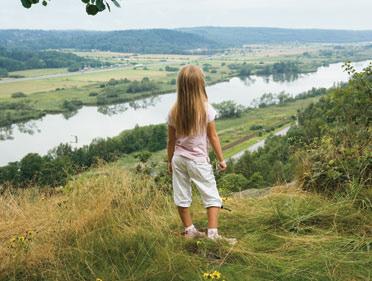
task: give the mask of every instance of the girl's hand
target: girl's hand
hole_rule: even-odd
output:
[[[219,171],[225,171],[227,169],[227,165],[224,159],[223,161],[219,162],[217,166]]]
[[[168,162],[168,173],[171,174],[172,174],[172,166],[171,162]]]

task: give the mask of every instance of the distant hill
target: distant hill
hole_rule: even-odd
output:
[[[313,42],[322,43],[372,42],[372,30],[368,31],[334,30],[308,29],[299,29],[235,27],[195,27],[193,28],[166,29],[123,30],[121,31],[54,31],[32,30],[0,30],[0,46],[11,48],[46,49],[71,48],[85,50],[95,49],[107,51],[144,53],[189,53],[195,49],[213,51],[217,49],[229,47],[239,47],[245,44],[274,43],[292,42],[309,43]]]
[[[144,53],[182,53],[196,48],[210,49],[215,48],[217,44],[198,35],[175,30],[161,29],[147,29],[145,30],[134,30],[112,31],[103,32],[101,31],[53,31],[31,30],[0,30],[0,46],[4,46],[9,48],[22,46],[26,48],[41,49],[72,48],[86,50],[96,49],[106,51]]]
[[[294,42],[307,43],[338,43],[361,42],[372,42],[372,30],[361,31],[345,30],[308,29],[292,29],[276,28],[254,27],[195,27],[193,28],[181,28],[177,30],[189,33],[195,34],[212,41],[217,42],[220,46],[229,47],[234,47],[241,46],[245,44],[274,43]]]

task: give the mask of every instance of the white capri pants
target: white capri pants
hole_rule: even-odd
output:
[[[219,195],[215,179],[213,172],[212,165],[206,160],[202,162],[192,160],[182,156],[174,155],[172,159],[172,174],[173,196],[175,204],[180,207],[190,207],[192,200],[192,193],[191,182],[194,182],[201,196],[205,208],[212,207],[222,207],[222,201]]]

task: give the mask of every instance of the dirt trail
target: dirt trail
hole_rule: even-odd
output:
[[[230,157],[229,159],[233,160],[237,160],[243,156],[246,151],[248,151],[252,152],[257,151],[257,150],[265,145],[265,142],[266,138],[256,143],[241,151]],[[285,136],[288,131],[290,127],[291,126],[287,126],[273,134],[276,136]]]

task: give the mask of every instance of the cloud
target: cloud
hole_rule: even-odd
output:
[[[86,16],[83,4],[78,0],[53,0],[46,9],[40,5],[27,10],[22,7],[19,0],[5,0],[0,11],[0,28],[74,29],[104,30],[138,28],[152,28],[156,27],[171,28],[185,26],[201,26],[205,25],[224,26],[260,26],[302,28],[368,29],[372,29],[372,22],[369,17],[372,10],[372,1],[368,0],[327,0],[218,0],[122,0],[123,5],[121,9],[113,8],[111,13],[104,12],[94,17]]]

